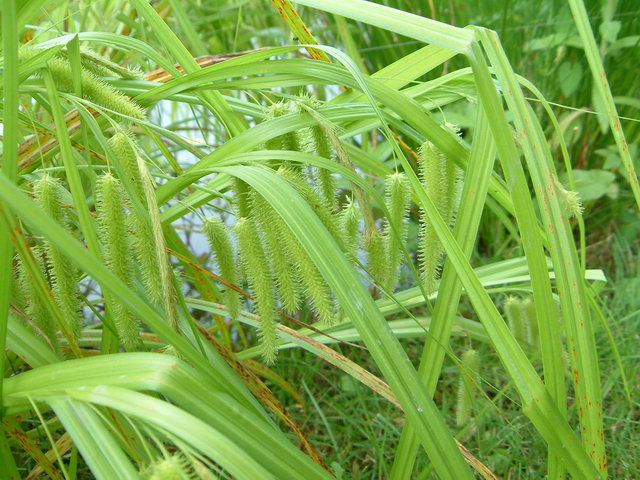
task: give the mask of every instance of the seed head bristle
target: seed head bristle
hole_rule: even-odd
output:
[[[456,420],[456,426],[461,427],[465,425],[470,421],[476,392],[476,385],[479,369],[479,358],[477,350],[469,349],[462,356],[461,362],[462,366],[458,388],[457,397]]]
[[[255,299],[256,310],[260,318],[259,333],[261,343],[263,360],[268,364],[274,363],[277,355],[277,343],[274,292],[273,276],[257,230],[252,220],[241,216],[237,221],[234,229],[238,240],[241,261],[244,265],[244,270]]]
[[[448,226],[452,226],[458,206],[461,183],[461,174],[459,168],[442,153],[431,142],[427,141],[422,145],[419,162],[422,185],[426,192],[433,202],[439,214]],[[430,294],[436,292],[436,283],[440,268],[444,251],[442,245],[423,206],[421,212],[420,239],[420,248],[419,255],[426,294]]]
[[[228,282],[233,285],[239,285],[239,279],[236,259],[230,239],[228,230],[219,218],[215,217],[210,217],[205,220],[204,225],[204,230],[210,245],[215,255],[220,271],[220,275]],[[233,319],[237,319],[240,313],[241,303],[239,293],[229,286],[225,286],[225,303],[229,312],[229,316]]]
[[[81,312],[81,304],[78,286],[79,274],[74,263],[53,244],[45,239],[44,244],[54,300],[61,310],[66,323],[66,328],[76,339],[79,335],[82,323]],[[66,191],[59,180],[46,174],[34,184],[35,199],[39,208],[67,230],[72,229],[68,214],[63,201]]]
[[[126,228],[125,195],[119,180],[109,173],[105,173],[96,180],[96,211],[101,242],[106,266],[129,288],[133,288],[133,280],[134,270],[130,254],[131,241]],[[129,349],[136,347],[140,341],[139,333],[140,323],[137,317],[118,299],[111,298],[108,305],[111,310],[111,316],[114,320],[118,335],[123,345]]]
[[[386,289],[392,290],[397,281],[402,258],[402,245],[406,243],[406,238],[408,231],[407,217],[411,198],[411,192],[408,180],[404,173],[396,173],[387,177],[386,182],[386,190],[385,199],[386,207],[389,212],[389,217],[385,219],[384,239],[386,244],[387,272],[384,284]]]

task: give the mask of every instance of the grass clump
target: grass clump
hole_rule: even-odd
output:
[[[637,142],[634,68],[612,69],[622,54],[630,65],[637,65],[631,3],[611,4],[589,22],[579,0],[564,5],[508,2],[503,11],[477,3],[452,11],[446,3],[383,3],[299,1],[304,8],[256,3],[115,1],[73,9],[70,2],[4,2],[2,10],[2,133],[0,185],[0,259],[11,278],[0,283],[1,470],[13,478],[215,478],[342,479],[636,478],[638,466],[625,451],[637,440],[634,333],[637,329],[637,185],[632,160]],[[516,24],[519,17],[535,20],[535,27]],[[562,319],[561,335],[547,331]]]

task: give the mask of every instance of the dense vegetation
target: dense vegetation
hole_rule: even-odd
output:
[[[490,2],[439,2],[324,0],[195,1],[7,1],[2,2],[2,167],[0,185],[0,365],[0,477],[5,478],[100,479],[541,478],[634,478],[640,469],[630,449],[639,439],[637,333],[640,322],[638,140],[640,11],[634,1],[505,2],[498,8]]]

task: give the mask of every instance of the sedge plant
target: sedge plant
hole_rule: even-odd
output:
[[[279,369],[301,352],[357,381],[401,419],[392,444],[385,443],[377,478],[414,479],[416,458],[424,478],[432,473],[443,479],[497,478],[510,471],[483,448],[467,448],[468,429],[484,439],[493,433],[485,412],[494,412],[501,429],[516,432],[515,417],[523,419],[542,454],[531,475],[556,479],[608,477],[602,384],[596,337],[602,315],[598,291],[605,279],[600,270],[588,269],[573,233],[584,238],[583,205],[572,181],[562,183],[545,126],[558,120],[541,116],[523,90],[535,88],[513,71],[496,32],[480,27],[461,28],[388,6],[357,0],[299,0],[300,12],[288,1],[275,1],[270,15],[243,16],[243,8],[215,6],[140,0],[92,4],[92,16],[41,0],[5,1],[2,7],[3,144],[0,180],[0,259],[9,277],[0,283],[1,410],[0,460],[8,478],[17,478],[22,468],[54,478],[219,478],[330,479],[351,467],[307,438],[306,418],[295,418],[271,390],[299,404],[307,384],[297,385]],[[404,35],[418,48],[390,58],[364,58],[354,43],[356,21],[377,41]],[[254,46],[275,31],[288,40],[293,34],[303,45]],[[462,107],[474,121],[458,130],[447,121]],[[314,27],[315,10],[335,24],[336,36]],[[201,18],[227,19],[234,28],[211,31]],[[448,363],[459,366],[453,387],[445,383]],[[634,171],[625,154],[623,162],[634,195]],[[553,132],[564,155],[568,153],[562,129]],[[466,346],[459,362],[451,345],[462,340]],[[488,242],[495,258],[482,258],[481,247]],[[487,228],[499,231],[501,243],[486,237]],[[616,130],[616,144],[626,146],[623,134]],[[332,418],[320,417],[331,433]],[[578,15],[581,36],[589,35]],[[253,34],[243,22],[255,21]]]

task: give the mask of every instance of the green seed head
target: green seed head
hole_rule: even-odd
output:
[[[251,196],[252,204],[252,218],[262,234],[264,242],[265,253],[270,264],[278,294],[282,303],[282,308],[287,312],[292,313],[298,310],[301,300],[301,290],[298,273],[296,269],[295,262],[291,253],[289,242],[291,235],[288,227],[282,219],[261,195],[254,191]]]
[[[581,217],[584,210],[580,196],[581,195],[577,192],[565,189],[558,179],[554,177],[555,190],[556,190],[563,213],[569,217]]]
[[[35,282],[30,271],[20,257],[18,257],[16,266],[17,280],[14,284],[15,294],[20,301],[29,320],[32,327],[37,334],[42,336],[56,351],[58,343],[55,324],[52,320],[42,296],[35,286]],[[44,252],[41,246],[35,245],[31,250],[37,269],[37,273],[45,278],[45,263],[43,259]]]
[[[359,224],[361,215],[358,207],[354,201],[351,198],[342,211],[340,217],[340,222],[345,242],[346,251],[350,258],[354,263],[357,259],[360,238],[359,231]]]
[[[47,265],[51,281],[53,296],[65,319],[65,329],[76,338],[79,334],[82,322],[80,297],[78,287],[79,274],[74,264],[57,247],[46,239],[44,244],[47,260]],[[66,229],[72,229],[66,209],[63,204],[63,199],[69,195],[64,188],[60,181],[46,174],[34,184],[34,191],[37,205],[53,219]]]
[[[96,184],[96,211],[98,218],[99,231],[106,265],[114,274],[130,288],[133,288],[133,283],[134,270],[130,254],[131,245],[129,235],[126,229],[127,221],[125,210],[125,196],[120,182],[110,172],[98,177]],[[130,349],[138,345],[140,324],[138,319],[133,315],[123,303],[116,299],[110,299],[109,306],[111,310],[111,315],[115,323],[118,334],[123,345]]]
[[[376,227],[366,234],[364,242],[365,250],[367,254],[367,270],[375,282],[380,283],[384,282],[387,271],[387,263],[384,238],[380,231]]]
[[[228,282],[233,285],[239,285],[236,259],[229,236],[228,230],[218,217],[211,217],[205,220],[204,226],[204,230],[210,245],[215,255],[220,271],[220,275]],[[238,292],[229,286],[225,286],[225,302],[231,318],[235,319],[239,316],[241,303]]]
[[[246,183],[239,179],[234,177],[231,182],[231,189],[234,195],[234,204],[235,212],[237,217],[247,217],[250,215],[251,211],[249,204],[249,197],[251,192],[251,188]]]
[[[128,130],[124,132],[118,132],[109,139],[109,145],[117,162],[122,168],[122,170],[133,188],[136,197],[146,208],[146,204],[141,174],[138,166],[137,155],[134,138]]]
[[[304,139],[299,131],[293,131],[274,138],[267,142],[267,148],[273,150],[282,150],[303,151]],[[269,120],[292,113],[296,113],[297,109],[294,103],[290,102],[279,102],[273,104],[268,108],[265,120]]]
[[[406,243],[406,238],[408,230],[407,218],[411,196],[410,186],[407,178],[404,173],[396,173],[387,177],[386,182],[386,190],[385,199],[386,207],[389,212],[389,217],[385,219],[384,239],[386,244],[387,268],[387,272],[384,285],[386,289],[392,290],[397,281],[402,258],[402,245]]]
[[[525,337],[529,345],[536,347],[539,343],[539,335],[538,322],[534,303],[532,298],[528,297],[523,300],[521,304],[521,315],[523,320]]]
[[[319,320],[331,325],[335,322],[336,318],[331,292],[323,277],[307,253],[294,236],[290,234],[287,240],[287,246],[290,251],[293,258],[295,267],[298,273],[300,283],[304,289],[305,296],[310,303],[315,313]]]
[[[154,247],[154,252],[159,273],[159,279],[161,290],[161,297],[158,305],[162,306],[167,317],[167,322],[174,330],[178,329],[177,321],[176,302],[176,294],[173,281],[174,277],[172,270],[166,251],[166,247],[159,209],[157,205],[154,185],[150,175],[142,158],[138,157],[138,167],[142,180],[143,189],[148,210],[149,221],[148,223],[154,243],[147,245],[148,248]]]
[[[337,216],[330,211],[325,202],[315,190],[308,184],[299,170],[282,166],[276,172],[290,182],[294,188],[298,191],[303,198],[311,207],[333,237],[342,245],[344,244],[343,232],[337,220]]]
[[[327,123],[322,123],[318,122],[318,124],[305,130],[307,133],[306,150],[328,160],[333,160],[334,152],[332,141],[329,134],[334,127]],[[337,200],[337,191],[336,180],[329,170],[322,169],[318,169],[317,176],[317,189],[329,210],[334,211],[338,209]],[[316,102],[307,102],[310,108],[317,107]]]
[[[477,380],[479,369],[479,357],[476,350],[470,349],[463,354],[461,359],[462,369],[458,387],[456,417],[456,425],[460,427],[464,426],[470,421],[475,397]]]
[[[143,473],[143,478],[146,480],[188,480],[195,477],[191,464],[184,455],[178,453],[158,459],[150,465],[147,468]]]
[[[423,187],[433,202],[438,212],[446,224],[451,226],[455,217],[459,201],[459,195],[461,183],[461,175],[459,169],[438,150],[432,143],[427,141],[421,148],[419,164]],[[419,256],[421,263],[421,268],[425,289],[428,294],[435,292],[436,288],[436,281],[439,271],[444,251],[425,210],[421,207],[420,249]]]
[[[146,115],[145,111],[134,101],[112,86],[99,79],[92,71],[82,68],[80,75],[81,88],[83,98],[99,106],[136,119],[144,119]],[[56,84],[56,88],[60,91],[68,93],[74,93],[73,72],[68,59],[63,56],[55,56],[47,61],[47,69],[51,74]],[[19,57],[21,61],[25,61],[39,53],[39,49],[23,48],[19,50]],[[86,54],[83,58],[86,65]]]
[[[510,330],[515,338],[520,342],[526,341],[526,331],[523,318],[522,317],[522,302],[519,298],[512,296],[508,296],[504,303],[504,308]]]
[[[259,334],[261,341],[263,360],[270,365],[275,361],[277,353],[277,344],[275,310],[273,276],[257,230],[252,220],[241,216],[237,221],[234,229],[238,240],[240,255],[249,284],[253,292],[257,313],[260,318]]]

